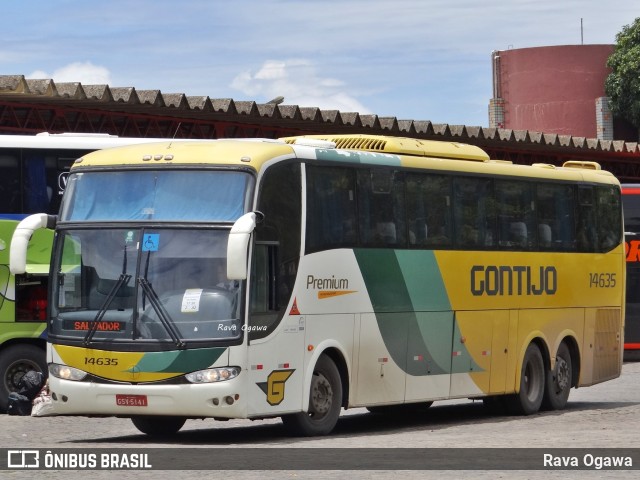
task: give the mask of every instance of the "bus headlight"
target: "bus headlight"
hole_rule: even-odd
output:
[[[232,379],[238,376],[240,372],[240,367],[223,367],[221,368],[214,368],[197,371],[185,375],[185,377],[189,382],[198,384],[203,383],[213,383]]]
[[[54,364],[49,364],[49,373],[55,377],[62,379],[76,381],[81,381],[86,377],[87,373],[83,371],[66,365]]]

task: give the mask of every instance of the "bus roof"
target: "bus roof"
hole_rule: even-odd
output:
[[[128,145],[136,143],[145,143],[162,140],[164,139],[121,137],[107,134],[75,133],[68,133],[52,134],[45,132],[34,135],[0,135],[0,148],[56,149],[85,150],[91,150]]]
[[[346,164],[350,163],[394,166],[411,168],[537,178],[617,184],[617,179],[594,162],[567,162],[562,168],[547,164],[515,165],[508,161],[493,160],[479,147],[458,143],[420,140],[409,138],[372,135],[310,135],[278,139],[230,139],[191,141],[178,140],[139,144],[93,152],[76,161],[72,169],[96,166],[101,167],[139,167],[167,165],[205,165],[244,166],[260,172],[266,162],[291,158],[297,158]]]
[[[462,143],[422,140],[403,137],[390,137],[370,135],[309,135],[297,137],[290,137],[282,138],[285,142],[296,145],[308,145],[313,146],[313,140],[328,141],[327,145],[332,144],[334,148],[349,150],[357,150],[373,152],[428,157],[466,160],[489,161],[489,155],[478,147]],[[307,143],[310,139],[312,142]]]
[[[280,141],[265,139],[223,139],[195,141],[175,140],[132,145],[113,149],[108,149],[92,152],[77,160],[71,169],[93,166],[107,167],[138,166],[183,165],[240,165],[252,168],[258,171],[264,163],[282,156],[295,157],[292,147]]]

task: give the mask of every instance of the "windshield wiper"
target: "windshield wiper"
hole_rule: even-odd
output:
[[[175,323],[160,301],[155,291],[149,282],[144,277],[139,277],[137,280],[140,285],[147,296],[160,321],[177,347],[184,347],[186,344],[180,337],[178,332],[175,327]]]
[[[89,345],[98,327],[100,321],[101,321],[120,288],[128,283],[132,276],[128,274],[120,274],[118,279],[111,289],[97,313],[90,326],[84,339],[84,344]]]

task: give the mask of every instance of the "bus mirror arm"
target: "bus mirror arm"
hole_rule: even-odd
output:
[[[14,275],[26,273],[27,250],[29,242],[35,230],[42,228],[54,229],[58,218],[52,215],[42,214],[33,214],[23,219],[17,226],[12,237],[10,249],[10,272]]]
[[[258,222],[264,215],[260,212],[250,212],[243,215],[235,222],[230,231],[227,248],[227,276],[229,280],[243,280],[247,278],[247,267],[249,239]]]

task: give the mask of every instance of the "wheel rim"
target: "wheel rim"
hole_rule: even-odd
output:
[[[18,384],[22,377],[30,370],[40,371],[40,367],[36,363],[25,360],[21,360],[13,363],[7,368],[5,377],[4,378],[5,388],[9,391],[16,391],[18,387]]]
[[[326,415],[331,410],[333,395],[333,389],[330,383],[325,376],[321,374],[318,374],[313,376],[311,388],[310,403],[310,415],[316,418],[320,418]]]
[[[556,361],[555,372],[555,383],[558,394],[569,387],[570,376],[570,372],[568,362],[562,357],[557,357]]]
[[[524,386],[527,397],[529,401],[535,401],[539,395],[541,380],[540,375],[537,374],[537,369],[534,362],[528,362],[525,369],[524,376]]]

